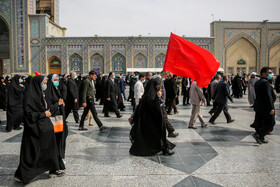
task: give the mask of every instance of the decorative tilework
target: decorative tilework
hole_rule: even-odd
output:
[[[161,53],[155,57],[155,67],[158,68],[163,68],[164,63],[165,59],[165,54]]]
[[[225,44],[226,44],[235,37],[235,36],[240,34],[243,33],[249,36],[254,40],[260,45],[260,29],[225,29]]]
[[[16,0],[16,7],[17,24],[17,52],[18,62],[16,66],[22,68],[24,64],[24,18],[23,11],[24,13],[23,6],[23,0]]]
[[[40,47],[38,46],[33,46],[35,47],[31,47],[31,59],[32,69],[32,73],[34,73],[36,71],[41,72],[40,67]]]
[[[69,59],[70,71],[74,71],[78,74],[83,73],[83,62],[82,58],[79,54],[75,53],[76,54],[71,55]]]
[[[47,63],[48,63],[50,58],[54,56],[59,57],[57,58],[61,59],[61,55],[62,57],[61,52],[62,51],[47,51]]]
[[[11,27],[11,3],[10,5],[11,1],[12,0],[1,0],[0,3],[0,16],[2,16],[8,23],[9,27]]]
[[[33,19],[31,22],[31,29],[30,27],[31,33],[31,37],[34,38],[38,38],[39,36],[39,24],[38,19]]]
[[[116,74],[125,73],[126,73],[126,62],[125,57],[120,53],[115,54],[112,58],[112,71],[116,73]]]
[[[245,38],[247,40],[256,48],[257,54],[257,62],[259,65],[260,61],[260,55],[261,55],[260,51],[260,47],[258,43],[250,36],[244,33],[241,33],[237,35],[232,38],[227,44],[224,48],[225,53],[224,54],[224,64],[226,68],[227,62],[226,64],[227,60],[226,57],[227,53],[227,49],[234,43],[241,38]],[[227,73],[226,71],[225,73]]]
[[[36,14],[36,0],[28,0],[29,2],[28,13],[31,14]]]
[[[99,55],[101,54],[95,53],[97,54],[92,55],[90,59],[90,65],[91,63],[90,69],[96,68],[100,68],[100,72],[104,73],[104,60],[103,56]]]
[[[268,33],[268,45],[270,45],[274,40],[275,42],[275,40],[280,38],[280,29],[272,29],[274,30],[269,30]]]
[[[139,53],[134,57],[133,62],[133,67],[136,68],[147,68],[147,60],[146,56],[141,53]]]

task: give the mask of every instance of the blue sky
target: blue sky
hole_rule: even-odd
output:
[[[213,20],[232,21],[261,21],[265,20],[274,21],[280,21],[280,0],[192,0],[60,0],[60,25],[67,28],[66,36],[92,36],[96,35],[103,36],[169,36],[171,31],[176,34],[194,37],[206,37],[210,36],[210,24]]]

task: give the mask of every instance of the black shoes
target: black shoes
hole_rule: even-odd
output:
[[[118,115],[117,118],[121,118],[122,116],[123,115]]]
[[[216,123],[214,121],[210,121],[208,122],[214,125]]]
[[[173,138],[177,137],[179,134],[180,133],[176,133],[172,132],[173,133],[170,133],[169,132],[168,137]]]
[[[174,111],[174,114],[178,114],[179,112],[180,111],[176,111],[175,113]]]
[[[49,176],[50,178],[61,177],[65,175],[65,173],[58,170],[54,171],[50,171],[49,173]]]
[[[112,116],[106,115],[103,116],[106,117],[110,117]]]
[[[17,130],[21,130],[23,128],[21,127],[15,127],[12,129]]]
[[[109,128],[110,127],[104,126],[102,126],[102,128],[101,126],[99,130],[102,131],[103,131]]]
[[[262,143],[258,135],[256,134],[258,133],[254,133],[253,135],[252,133],[253,138],[255,139],[258,144],[262,144]]]
[[[88,129],[83,127],[79,127],[79,129],[77,130],[83,131],[87,131]]]
[[[231,123],[235,121],[234,119],[231,120],[226,123]]]
[[[120,111],[125,111],[125,109],[120,109]]]
[[[260,140],[262,144],[266,144],[270,142],[264,138],[262,139],[260,139]]]
[[[170,156],[174,154],[175,152],[168,149],[166,149],[162,151],[163,155]]]

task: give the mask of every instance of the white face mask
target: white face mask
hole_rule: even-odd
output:
[[[43,84],[42,87],[42,91],[45,91],[47,88],[47,84]]]

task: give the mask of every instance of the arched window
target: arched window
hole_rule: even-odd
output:
[[[74,71],[78,74],[82,74],[83,72],[83,67],[82,58],[79,54],[75,53],[76,54],[71,55],[69,59],[70,69],[70,71]]]
[[[91,69],[97,70],[98,68],[99,70],[98,74],[99,73],[104,73],[104,60],[103,56],[99,55],[101,54],[95,53],[97,54],[92,55],[90,59],[91,67]]]
[[[125,73],[126,71],[126,62],[125,58],[122,54],[118,53],[116,54],[112,57],[112,71],[116,73]]]
[[[155,68],[163,68],[165,60],[165,54],[161,53],[155,57]]]

